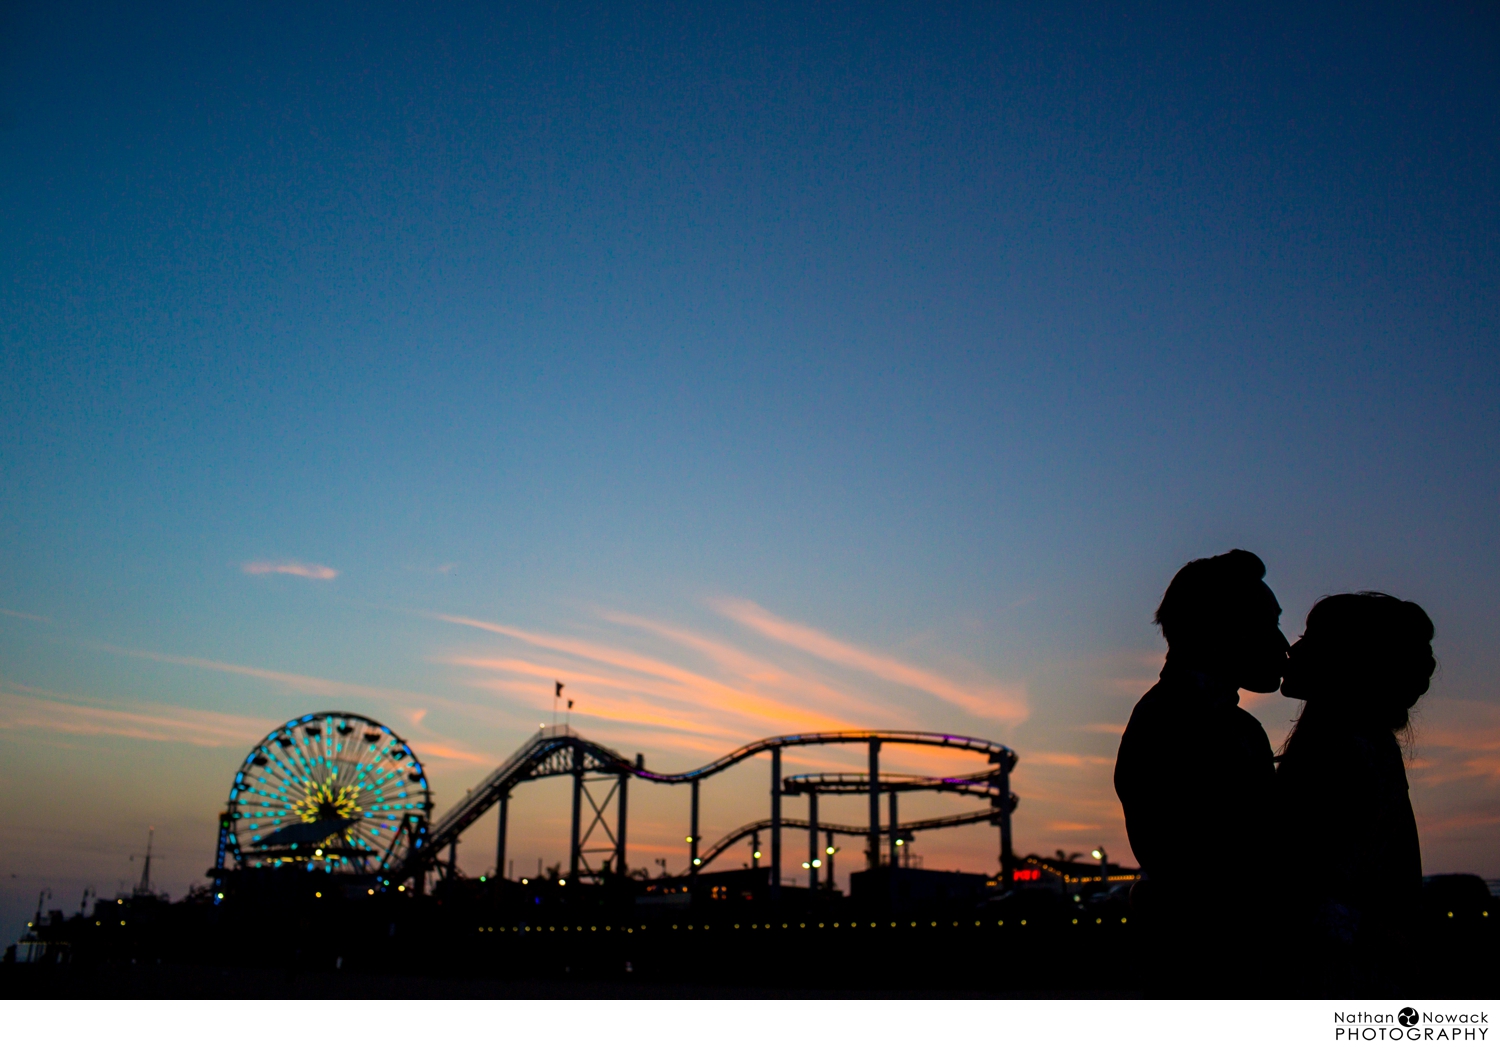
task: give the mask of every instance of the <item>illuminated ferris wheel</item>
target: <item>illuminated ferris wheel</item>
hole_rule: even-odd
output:
[[[407,852],[424,844],[432,802],[424,769],[408,744],[389,728],[357,714],[325,711],[291,720],[267,735],[248,755],[235,777],[220,831],[219,868],[231,859],[238,868],[297,865],[309,870],[369,874],[398,867]]]

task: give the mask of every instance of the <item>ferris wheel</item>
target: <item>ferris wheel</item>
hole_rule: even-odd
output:
[[[268,734],[248,755],[235,776],[221,828],[219,868],[231,857],[238,868],[299,865],[310,871],[372,873],[397,867],[408,851],[420,848],[427,836],[427,824],[432,805],[424,768],[408,744],[389,728],[361,715],[343,712],[323,712],[295,718]]]

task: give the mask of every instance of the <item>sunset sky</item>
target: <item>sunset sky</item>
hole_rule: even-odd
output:
[[[1492,6],[1099,7],[1066,5],[97,5],[7,5],[0,14],[0,943],[16,935],[43,888],[70,911],[86,885],[108,894],[135,880],[148,827],[156,827],[158,885],[179,895],[212,864],[215,818],[245,752],[280,720],[327,708],[369,714],[411,739],[444,810],[551,716],[553,680],[566,683],[575,728],[664,772],[689,768],[756,737],[825,727],[938,729],[996,739],[1017,750],[1018,851],[1092,850],[1131,860],[1110,778],[1120,731],[1165,649],[1150,617],[1181,563],[1239,545],[1263,556],[1291,638],[1320,594],[1373,587],[1422,603],[1436,624],[1439,673],[1417,716],[1409,767],[1427,871],[1500,871],[1500,17]],[[511,809],[516,874],[566,857],[565,784],[526,786]],[[632,796],[632,864],[686,856],[687,789],[641,785]],[[704,788],[705,838],[765,814],[768,764],[761,758]],[[916,846],[928,867],[994,868],[994,829],[925,833]],[[1278,696],[1244,698],[1278,744],[1297,706]],[[890,769],[967,771],[972,759],[891,750]],[[489,817],[462,844],[459,863],[476,875],[494,862]],[[857,767],[855,749],[789,755],[788,773]],[[903,816],[963,810],[966,800],[903,801]],[[862,820],[857,798],[823,818]]]

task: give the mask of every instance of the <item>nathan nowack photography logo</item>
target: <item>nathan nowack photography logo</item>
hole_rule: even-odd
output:
[[[1488,1011],[1455,1012],[1422,1011],[1412,1006],[1406,1006],[1393,1013],[1365,1011],[1334,1011],[1334,1040],[1344,1042],[1486,1042],[1488,1034]]]

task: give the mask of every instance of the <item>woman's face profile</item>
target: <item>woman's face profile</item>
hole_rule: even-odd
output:
[[[1315,681],[1317,675],[1314,667],[1315,646],[1309,645],[1308,638],[1306,633],[1290,647],[1280,692],[1288,698],[1306,700],[1317,692]]]

